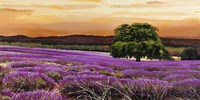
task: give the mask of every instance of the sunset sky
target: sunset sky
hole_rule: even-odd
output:
[[[79,34],[94,35],[105,35],[103,36],[113,35],[113,29],[117,26],[124,23],[132,23],[136,22],[149,23],[159,28],[159,35],[162,37],[168,37],[191,38],[200,38],[200,0],[0,0],[0,35],[25,35],[33,37],[44,36],[59,36]]]

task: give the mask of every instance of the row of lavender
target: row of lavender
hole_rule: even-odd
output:
[[[135,62],[131,60],[123,59],[115,59],[111,57],[106,53],[76,51],[72,51],[32,48],[9,47],[5,47],[0,47],[0,55],[1,77],[1,95],[8,98],[16,100],[22,99],[25,100],[30,99],[43,100],[47,100],[51,99],[53,100],[78,99],[104,100],[120,98],[128,99],[145,100],[147,99],[152,100],[174,99],[179,98],[185,99],[200,100],[200,61],[163,61],[159,62],[153,61],[139,62]]]

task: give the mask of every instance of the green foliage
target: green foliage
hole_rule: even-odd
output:
[[[141,58],[146,57],[150,59],[170,59],[169,53],[167,51],[162,44],[160,39],[158,35],[157,34],[158,29],[155,27],[149,24],[145,23],[134,23],[131,25],[125,24],[118,26],[115,30],[115,36],[113,44],[110,47],[111,55],[116,58],[126,57],[124,58],[131,57],[135,57],[136,59],[136,61],[140,61]]]
[[[184,60],[199,60],[200,58],[200,54],[198,53],[198,49],[196,48],[188,48],[184,50],[181,54],[181,59]]]
[[[129,48],[126,48],[128,44],[129,43],[121,42],[117,42],[112,45],[111,46],[111,51],[112,49],[111,55],[114,57],[118,58],[122,57],[126,57],[127,55],[127,51],[129,50],[125,50]]]
[[[176,56],[180,56],[182,52],[187,48],[185,47],[166,47],[167,51],[169,51],[170,55]]]

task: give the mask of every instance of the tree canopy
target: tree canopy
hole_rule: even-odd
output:
[[[158,30],[159,29],[147,23],[134,23],[130,25],[128,24],[123,24],[119,26],[115,29],[115,36],[113,44],[110,47],[111,51],[111,55],[116,58],[127,57],[135,57],[136,59],[136,61],[140,61],[141,58],[146,57],[150,59],[165,59],[169,58],[169,54],[162,44],[160,39],[157,33]]]

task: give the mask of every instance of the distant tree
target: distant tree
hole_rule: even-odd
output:
[[[200,54],[198,53],[198,49],[196,48],[188,48],[184,50],[181,54],[181,60],[200,60]]]
[[[169,54],[162,44],[160,39],[157,33],[158,29],[155,27],[149,24],[145,23],[133,23],[132,25],[124,24],[123,24],[119,26],[115,29],[115,35],[113,44],[110,47],[110,51],[112,56],[116,58],[127,57],[135,57],[136,59],[136,61],[140,61],[141,58],[146,57],[150,59],[168,59],[170,58]]]

